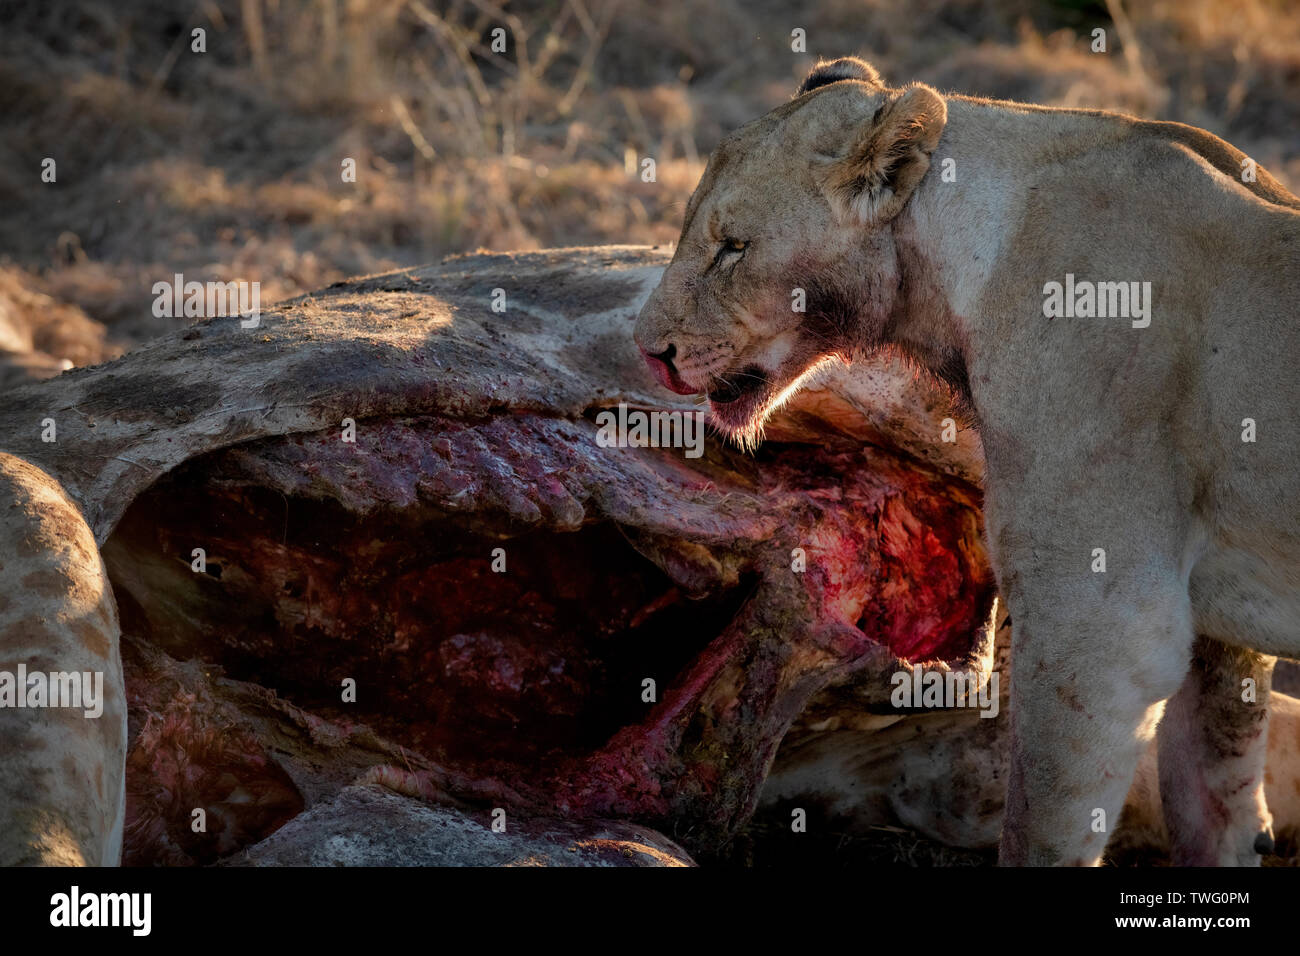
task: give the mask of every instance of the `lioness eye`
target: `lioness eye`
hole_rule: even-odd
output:
[[[725,260],[730,267],[734,267],[739,261],[747,247],[747,242],[731,238],[723,238],[720,243],[710,268],[715,268],[721,265]]]

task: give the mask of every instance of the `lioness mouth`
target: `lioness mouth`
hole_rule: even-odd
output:
[[[762,391],[768,384],[767,375],[759,366],[751,365],[728,376],[721,377],[707,392],[708,400],[716,405],[732,404],[745,397]]]

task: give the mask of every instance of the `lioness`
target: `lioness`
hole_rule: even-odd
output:
[[[715,425],[742,443],[756,442],[766,418],[823,363],[895,349],[951,388],[980,437],[986,458],[985,517],[989,554],[1014,623],[1011,771],[999,859],[1008,864],[1096,864],[1144,751],[1172,697],[1160,736],[1162,792],[1179,862],[1254,864],[1272,842],[1261,786],[1270,655],[1300,656],[1300,390],[1295,371],[1300,358],[1300,202],[1228,143],[1195,128],[1096,111],[1046,108],[941,94],[923,84],[888,89],[867,63],[844,58],[817,66],[791,101],[731,134],[715,151],[687,207],[676,255],[637,320],[636,341],[660,382],[677,393],[706,393]]]

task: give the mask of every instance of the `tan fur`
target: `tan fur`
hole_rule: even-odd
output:
[[[126,706],[116,606],[94,538],[80,513],[55,480],[31,464],[8,454],[0,458],[0,559],[0,669],[14,674],[20,661],[31,671],[102,671],[104,701],[101,715],[88,718],[82,708],[0,708],[0,865],[117,865],[120,859],[125,796]]]
[[[738,381],[761,383],[733,402],[712,402],[715,424],[741,441],[757,441],[766,417],[821,364],[888,348],[903,352],[950,387],[966,406],[986,454],[986,522],[989,551],[1015,625],[1010,782],[1001,853],[1004,863],[1095,864],[1168,700],[1185,684],[1168,749],[1199,763],[1191,779],[1209,795],[1175,813],[1205,834],[1182,834],[1189,860],[1255,862],[1254,841],[1269,825],[1259,770],[1266,733],[1267,665],[1258,655],[1214,657],[1188,678],[1195,636],[1267,655],[1300,656],[1300,418],[1300,321],[1300,203],[1260,169],[1256,183],[1241,182],[1243,154],[1204,131],[1095,111],[1057,110],[841,79],[806,83],[812,90],[732,134],[719,146],[690,202],[677,254],[638,319],[636,341],[651,356],[670,356],[680,383],[728,399]],[[1068,275],[1096,282],[1150,281],[1153,311],[1146,328],[1124,318],[1044,317],[1044,286]],[[1235,740],[1233,780],[1207,766]],[[1242,700],[1242,680],[1264,677],[1254,703]],[[1241,441],[1245,418],[1256,421],[1258,441]],[[1192,726],[1192,720],[1224,720],[1234,731]],[[934,167],[948,159],[957,176],[947,183]],[[726,238],[744,242],[743,253],[719,252]],[[1106,551],[1104,574],[1091,567],[1097,548]],[[806,292],[807,312],[793,311],[798,289]],[[1171,770],[1167,799],[1180,800]]]

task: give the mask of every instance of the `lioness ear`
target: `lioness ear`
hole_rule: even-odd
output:
[[[853,80],[865,82],[872,86],[883,88],[883,84],[878,73],[871,65],[856,57],[845,57],[830,61],[821,61],[813,68],[804,80],[795,95],[798,96],[831,83],[847,80]]]
[[[832,206],[841,218],[866,224],[886,222],[898,214],[929,168],[931,155],[938,143],[946,123],[947,113],[945,101],[935,90],[922,84],[913,84],[886,101],[869,124],[854,141],[846,155],[827,164],[821,176],[822,186]]]

